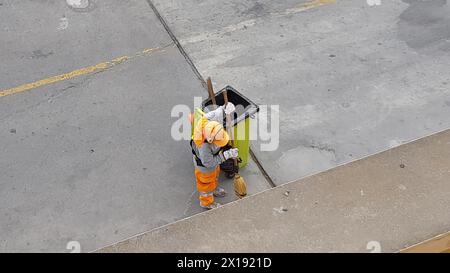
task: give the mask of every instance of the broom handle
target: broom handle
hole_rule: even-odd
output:
[[[231,115],[229,114],[226,116],[227,130],[228,131],[230,132],[231,142],[232,147],[235,148],[234,141],[234,134],[231,132],[233,131],[231,127]],[[223,93],[224,98],[225,106],[229,103],[228,102],[227,90],[225,89]],[[237,158],[234,158],[234,165],[237,166]]]
[[[230,114],[227,114],[226,117],[226,122],[227,130],[230,134],[231,139],[231,143],[234,149],[234,141],[232,136],[231,138],[231,132],[230,128],[231,122],[231,118]],[[228,99],[227,92],[226,88],[223,93],[225,106],[225,108],[228,103]]]
[[[209,96],[213,104],[213,105],[217,105],[216,102],[216,101],[213,88],[212,82],[210,77],[208,77],[207,80],[207,85]]]

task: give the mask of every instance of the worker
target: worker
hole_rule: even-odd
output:
[[[235,110],[235,106],[231,102],[226,105],[218,107],[216,110],[206,113],[197,123],[194,128],[193,138],[191,144],[194,162],[196,183],[199,195],[200,207],[207,209],[212,209],[220,206],[220,203],[215,202],[214,197],[225,197],[226,191],[218,185],[218,180],[220,172],[220,164],[230,159],[238,158],[238,149],[229,147],[228,144],[230,138],[223,126],[223,118],[224,114],[230,114]]]

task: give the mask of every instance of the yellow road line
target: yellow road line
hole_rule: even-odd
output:
[[[336,0],[311,0],[311,1],[304,3],[301,4],[297,6],[286,10],[282,12],[279,12],[272,15],[284,16],[292,14],[299,13],[304,11],[322,6],[331,4],[336,3]]]
[[[225,26],[221,30],[212,32],[203,32],[195,34],[196,35],[186,37],[179,40],[182,45],[190,44],[194,43],[198,43],[215,39],[216,40],[222,40],[225,33],[232,33],[238,31],[240,31],[264,22],[266,17],[261,18],[254,18],[239,22],[240,23]],[[312,9],[336,3],[338,0],[312,0],[300,4],[282,11],[274,12],[269,13],[269,15],[275,18],[286,17],[284,16],[293,15]]]
[[[131,56],[123,56],[119,57],[107,62],[103,62],[95,65],[79,69],[64,74],[53,76],[48,78],[25,84],[13,88],[2,90],[0,90],[0,97],[3,97],[23,92],[43,86],[51,84],[73,78],[84,75],[92,74],[98,72],[104,71],[122,63],[128,61],[137,57],[147,56],[156,51],[164,49],[166,47],[160,47],[156,48],[149,48],[139,52]]]

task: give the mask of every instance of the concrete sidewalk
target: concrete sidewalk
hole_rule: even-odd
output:
[[[272,189],[212,211],[207,212],[149,232],[105,248],[101,252],[370,252],[371,246],[379,244],[382,252],[394,252],[450,230],[450,130],[449,130],[349,164],[291,183]]]

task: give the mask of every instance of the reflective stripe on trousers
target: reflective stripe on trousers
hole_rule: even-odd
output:
[[[199,193],[199,200],[201,206],[208,206],[214,203],[214,197],[213,193],[218,185],[218,179],[220,172],[220,166],[217,166],[215,170],[209,173],[205,173],[201,172],[198,168],[195,168],[195,175],[196,179],[197,189]]]

